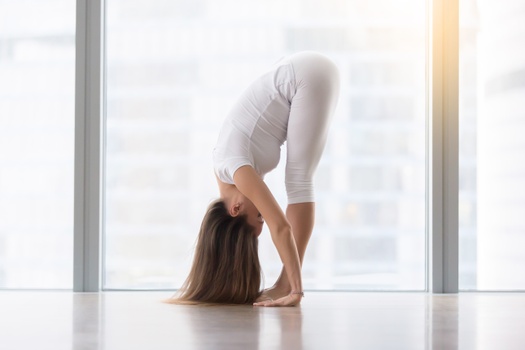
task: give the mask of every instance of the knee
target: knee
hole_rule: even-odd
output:
[[[314,188],[312,180],[307,180],[297,181],[299,180],[292,181],[288,179],[285,183],[288,200],[288,203],[291,204],[303,202],[314,202],[315,198],[314,197]]]

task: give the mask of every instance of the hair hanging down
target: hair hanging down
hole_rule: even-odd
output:
[[[252,226],[247,223],[245,216],[232,217],[228,212],[225,203],[221,200],[215,200],[208,208],[202,222],[195,251],[193,263],[189,275],[176,296],[167,302],[174,303],[190,304],[207,303],[252,304],[260,294],[261,276],[261,269],[258,256],[258,239]]]

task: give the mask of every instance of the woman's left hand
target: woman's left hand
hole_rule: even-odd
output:
[[[259,302],[254,303],[253,305],[256,306],[277,307],[279,307],[296,306],[300,304],[302,297],[300,294],[290,294],[288,295],[283,297],[275,300],[267,300]]]

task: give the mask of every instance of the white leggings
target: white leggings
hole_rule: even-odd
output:
[[[336,106],[339,94],[339,76],[338,71],[334,63],[322,55],[311,52],[302,52],[285,58],[291,62],[294,69],[296,80],[296,92],[292,99],[287,131],[287,157],[285,181],[289,204],[313,201],[314,196],[313,183],[313,177],[325,147],[331,116]]]

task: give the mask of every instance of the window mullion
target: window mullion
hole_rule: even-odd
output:
[[[103,102],[103,0],[77,0],[76,47],[76,80],[75,87],[76,91],[75,110],[75,197],[74,220],[74,291],[81,292],[92,292],[100,290],[101,272],[101,264],[102,194],[102,184]]]
[[[430,147],[430,201],[429,212],[431,236],[430,279],[430,290],[435,293],[456,293],[458,289],[458,139],[458,72],[459,56],[458,52],[459,34],[459,0],[433,0],[431,10],[431,31],[432,35],[431,68],[432,77],[431,81],[430,108],[431,118]]]

